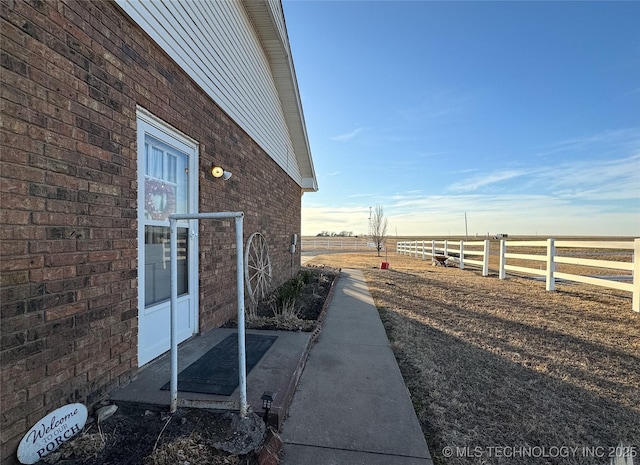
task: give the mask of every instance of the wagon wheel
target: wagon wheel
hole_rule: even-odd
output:
[[[268,246],[265,238],[261,233],[257,232],[251,235],[248,240],[245,251],[245,280],[249,296],[254,303],[266,297],[271,288],[272,272],[271,262],[269,256]]]

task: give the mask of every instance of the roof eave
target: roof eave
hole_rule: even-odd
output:
[[[302,105],[293,61],[290,50],[284,17],[281,7],[281,2],[279,11],[274,11],[272,2],[268,0],[241,0],[257,31],[267,55],[289,133],[302,181],[301,188],[306,192],[314,192],[318,190],[317,181],[307,134]],[[276,13],[282,21],[278,23]]]

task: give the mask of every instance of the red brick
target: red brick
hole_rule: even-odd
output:
[[[47,266],[55,267],[62,266],[67,266],[86,263],[88,258],[86,253],[54,253],[51,255],[47,256],[46,261]],[[51,241],[54,242],[63,242],[61,241]],[[74,246],[72,243],[70,247]]]
[[[64,318],[86,311],[87,307],[86,302],[78,302],[71,305],[65,305],[61,307],[46,310],[45,315],[46,321],[51,321],[59,319]]]
[[[76,273],[75,267],[70,267],[67,266],[63,267],[59,267],[51,268],[51,267],[35,269],[30,272],[30,280],[33,282],[40,282],[57,280],[75,277]]]
[[[4,209],[0,209],[0,222],[5,225],[9,224],[12,225],[23,225],[27,224],[30,218],[30,212],[26,211],[14,211],[8,210]]]
[[[33,224],[44,225],[63,225],[68,226],[77,224],[77,216],[71,214],[51,212],[32,212],[32,220]]]
[[[14,257],[10,260],[0,260],[0,270],[6,271],[9,270],[21,270],[38,268],[42,268],[44,265],[44,256],[21,256]]]
[[[0,276],[0,286],[5,287],[14,286],[22,284],[25,284],[29,282],[29,270],[19,270],[21,271],[9,272],[3,272]],[[0,246],[7,242],[10,243],[13,241],[3,241]]]
[[[20,255],[24,255],[28,253],[28,247],[29,243],[24,240],[9,240],[12,238],[5,237],[0,243],[0,255],[3,256],[13,255],[11,256]]]
[[[8,162],[23,162],[24,156],[24,152],[35,153],[42,153],[44,149],[44,143],[41,141],[35,140],[27,135],[16,134],[5,130],[1,130],[2,137],[1,144],[6,148],[0,151],[0,160]]]
[[[46,184],[53,186],[58,186],[63,187],[74,190],[88,190],[88,180],[80,179],[76,177],[58,173],[46,172]]]
[[[26,181],[30,181],[38,183],[43,183],[45,178],[45,171],[41,169],[23,166],[15,164],[3,163],[2,166],[2,174],[4,179],[11,178],[15,180]],[[23,195],[28,195],[28,183],[23,182],[21,192],[16,192]]]
[[[92,263],[98,262],[102,262],[106,261],[111,262],[118,259],[120,255],[120,252],[116,250],[103,250],[101,251],[89,252],[89,261],[94,262]]]
[[[25,418],[19,419],[8,425],[1,428],[0,441],[3,445],[8,442],[8,440],[17,436],[22,436],[27,429],[32,425],[27,425]]]
[[[2,203],[3,209],[11,209],[33,211],[42,211],[45,207],[45,200],[40,198],[36,198],[24,195],[17,195],[12,193],[10,194],[3,194],[2,199]]]
[[[22,181],[15,179],[11,179],[4,177],[6,178],[0,178],[0,192],[4,192],[13,193],[20,195],[28,195],[28,184]]]
[[[3,325],[2,332],[3,338],[6,334],[8,336],[16,332],[23,332],[28,329],[42,324],[44,320],[42,313],[29,313],[31,314],[21,315],[18,317],[3,320]],[[22,337],[23,344],[27,340],[26,333]]]

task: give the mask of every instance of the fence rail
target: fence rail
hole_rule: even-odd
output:
[[[301,251],[322,250],[360,250],[374,248],[375,250],[375,242],[360,240],[354,238],[353,240],[319,239],[306,239],[301,241]]]
[[[506,271],[545,277],[546,291],[554,291],[556,282],[560,280],[587,284],[620,290],[632,293],[632,309],[640,313],[640,239],[629,241],[575,241],[548,239],[544,241],[517,241],[504,239],[499,242],[498,261],[498,271],[499,279],[506,279]],[[460,269],[464,269],[466,265],[475,265],[481,267],[483,276],[488,276],[491,251],[491,244],[489,240],[479,241],[401,241],[396,244],[396,253],[423,259],[429,258],[433,261],[442,261],[446,258],[454,257]],[[596,276],[581,272],[568,272],[559,270],[557,265],[567,265],[580,270],[589,269],[601,269],[614,270],[615,276]],[[619,260],[592,258],[594,256],[615,257]],[[532,268],[530,262],[538,263],[538,268]],[[600,252],[603,248],[614,252]]]

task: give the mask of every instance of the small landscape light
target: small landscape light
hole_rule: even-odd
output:
[[[275,397],[275,393],[272,391],[264,391],[261,397],[262,402],[263,400],[264,417],[263,417],[265,424],[268,422],[269,409],[270,411],[272,404],[272,403]]]

